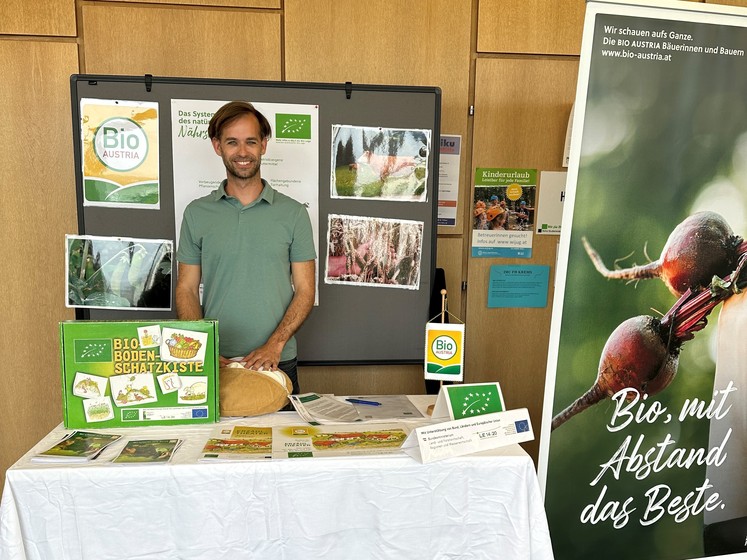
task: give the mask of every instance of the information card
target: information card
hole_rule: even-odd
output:
[[[498,448],[504,446],[533,440],[534,436],[529,416],[528,410],[524,408],[446,422],[417,428],[409,434],[402,447],[403,451],[418,461],[425,463]]]

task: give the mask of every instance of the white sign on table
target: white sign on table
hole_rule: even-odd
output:
[[[420,462],[427,463],[443,459],[450,458],[533,440],[534,436],[528,411],[524,408],[450,421],[417,428],[409,434],[402,447],[403,451]]]

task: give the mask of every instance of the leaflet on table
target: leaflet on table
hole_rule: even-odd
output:
[[[126,443],[124,447],[112,462],[120,464],[164,464],[169,462],[177,450],[181,445],[183,440],[179,439],[143,439],[139,440],[131,440]]]
[[[408,397],[407,395],[374,395],[372,396],[351,396],[345,397],[353,405],[361,419],[366,422],[379,422],[396,420],[419,419],[424,419],[423,415]]]
[[[361,429],[361,424],[349,424],[314,426],[307,425],[266,427],[232,426],[219,428],[212,438],[208,440],[203,449],[200,461],[234,461],[364,455],[376,455],[398,453],[408,434],[407,427],[396,423],[387,423]]]
[[[306,393],[299,395],[291,395],[290,399],[296,411],[303,420],[312,424],[356,422],[362,421],[356,409],[351,403],[343,402],[333,397],[314,393]]]
[[[290,397],[292,404],[300,416],[306,421],[312,424],[323,424],[347,422],[383,422],[406,419],[422,419],[423,415],[406,395],[385,395],[363,396],[336,397],[329,395],[321,395],[314,393],[307,393]]]
[[[113,434],[103,434],[81,431],[73,431],[53,446],[31,458],[31,462],[47,462],[80,463],[87,462],[96,459],[104,449],[121,438],[121,435]]]
[[[408,430],[404,425],[395,423],[365,426],[358,424],[325,425],[321,426],[280,426],[273,428],[273,458],[297,458],[343,456],[376,455],[400,453],[401,447],[408,435]]]
[[[272,458],[273,427],[233,426],[224,426],[218,428],[203,448],[199,461],[227,461],[264,460]]]
[[[409,435],[402,448],[404,452],[423,463],[489,450],[504,446],[534,440],[528,409],[524,408],[435,424],[417,428]]]

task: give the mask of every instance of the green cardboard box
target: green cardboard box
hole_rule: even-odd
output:
[[[99,428],[210,423],[219,420],[218,389],[218,327],[216,321],[69,321],[60,323],[64,428]]]

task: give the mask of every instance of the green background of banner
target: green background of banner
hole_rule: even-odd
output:
[[[657,278],[633,283],[604,279],[594,268],[580,241],[585,235],[612,270],[615,260],[634,252],[620,267],[649,262],[643,248],[656,260],[670,232],[682,219],[703,205],[706,185],[722,176],[738,176],[737,146],[747,144],[747,62],[744,57],[722,57],[676,52],[671,63],[602,57],[601,50],[605,25],[654,30],[666,29],[693,35],[696,43],[747,49],[747,28],[602,14],[596,18],[586,107],[575,107],[586,112],[583,135],[573,219],[552,415],[557,414],[595,383],[600,354],[609,334],[626,318],[646,314],[660,317],[676,300]],[[672,423],[640,424],[612,434],[606,427],[615,407],[609,398],[570,419],[552,433],[547,463],[546,506],[556,560],[612,559],[683,559],[703,555],[703,515],[693,515],[680,524],[667,514],[649,527],[638,523],[646,505],[645,491],[658,484],[668,484],[674,497],[693,491],[705,479],[705,467],[665,471],[640,481],[624,472],[617,481],[608,473],[594,486],[589,485],[628,434],[645,434],[645,450],[672,434],[678,447],[708,448],[708,420],[687,419],[681,424],[675,419],[686,399],[697,398],[710,401],[714,383],[714,365],[708,346],[719,308],[709,316],[711,326],[683,345],[677,377],[663,392],[647,400],[663,403],[675,417]],[[604,484],[608,485],[605,501],[634,499],[629,523],[618,530],[608,521],[585,525],[578,520],[584,507],[595,502]],[[727,217],[735,205],[744,205],[746,192],[737,197],[705,201]],[[736,225],[735,234],[746,235]]]

